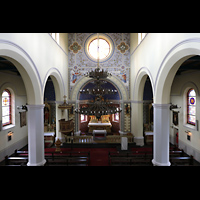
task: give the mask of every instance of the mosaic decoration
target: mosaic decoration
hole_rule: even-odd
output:
[[[78,53],[79,50],[81,50],[81,46],[76,42],[75,42],[70,46],[70,50],[72,50],[74,54]]]
[[[129,48],[129,47],[125,42],[121,42],[117,47],[117,48],[123,55]]]
[[[115,50],[113,53],[112,57],[111,57],[106,61],[99,64],[99,68],[106,70],[111,73],[112,73],[112,75],[117,77],[122,82],[126,89],[129,95],[130,71],[130,51],[129,47],[130,41],[130,33],[105,33],[105,35],[107,35],[112,39]],[[70,79],[69,86],[70,91],[69,94],[69,98],[71,98],[70,96],[71,92],[76,85],[79,80],[80,79],[91,69],[97,68],[97,64],[90,60],[87,56],[83,48],[78,49],[78,44],[81,48],[88,44],[86,44],[87,38],[94,33],[70,33],[68,34],[69,42],[69,81]],[[118,45],[122,49],[117,50]]]

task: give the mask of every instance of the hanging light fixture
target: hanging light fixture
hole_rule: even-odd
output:
[[[95,100],[94,101],[90,101],[87,105],[82,106],[81,105],[79,109],[75,109],[75,112],[80,114],[87,115],[95,115],[97,119],[100,119],[102,115],[114,114],[122,111],[122,109],[117,107],[118,106],[113,105],[113,103],[107,100],[106,101],[101,97],[106,94],[110,94],[114,95],[117,94],[117,90],[110,89],[104,88],[100,85],[107,83],[105,80],[101,80],[112,76],[112,74],[107,71],[101,70],[99,66],[99,34],[97,34],[98,43],[97,48],[97,67],[94,71],[92,70],[86,73],[85,76],[86,77],[94,79],[92,83],[95,85],[93,88],[81,89],[79,93],[88,94],[95,96]]]

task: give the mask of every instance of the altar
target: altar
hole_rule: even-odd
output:
[[[111,129],[112,125],[111,123],[88,123],[89,131],[89,132],[93,132],[95,130],[106,130],[106,132],[111,133]]]
[[[104,115],[101,117],[101,121],[98,121],[95,116],[91,116],[91,119],[89,123],[88,124],[90,134],[91,132],[92,134],[94,130],[106,130],[107,133],[111,133],[111,129],[112,125],[109,120],[109,115]]]

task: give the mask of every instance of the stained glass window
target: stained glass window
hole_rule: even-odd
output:
[[[194,89],[190,89],[187,94],[187,122],[188,124],[195,125],[196,119],[196,93]]]
[[[12,123],[11,107],[11,94],[9,90],[5,89],[2,94],[2,125],[4,126],[8,125]]]

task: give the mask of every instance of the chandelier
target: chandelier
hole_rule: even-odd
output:
[[[85,74],[84,75],[85,77],[95,79],[91,82],[95,85],[94,86],[93,88],[81,89],[80,92],[82,94],[89,94],[94,96],[96,100],[92,100],[87,103],[87,105],[81,105],[80,108],[76,108],[74,112],[85,115],[95,115],[98,120],[100,119],[102,115],[115,114],[122,111],[122,109],[116,106],[112,104],[114,103],[108,100],[104,100],[103,95],[108,94],[114,95],[117,94],[117,90],[110,89],[104,88],[101,86],[106,83],[108,83],[103,79],[105,79],[112,76],[112,74],[107,71],[100,69],[99,64],[99,41],[98,43],[97,51],[98,55],[97,62],[97,67],[94,71],[92,70],[91,70]],[[99,36],[98,39],[99,40]]]

